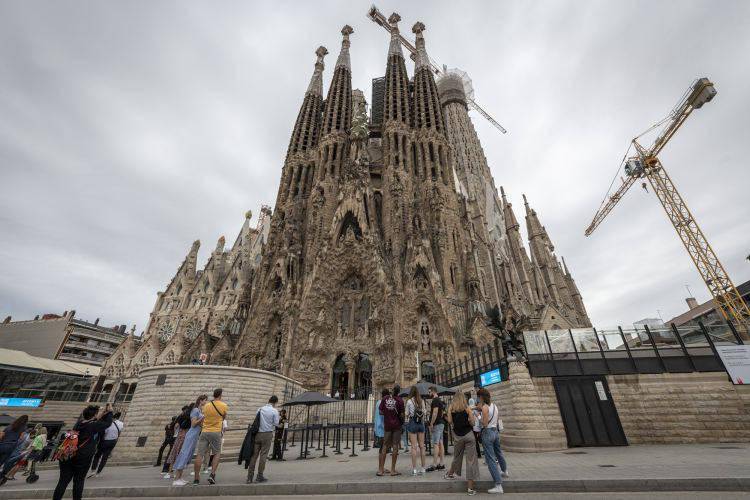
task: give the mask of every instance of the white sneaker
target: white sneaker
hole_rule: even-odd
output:
[[[189,483],[182,479],[178,479],[174,481],[173,480],[172,486],[184,486]]]
[[[412,476],[416,476],[418,475],[418,471],[417,469],[413,469]]]
[[[494,487],[488,490],[488,493],[491,494],[502,494],[505,492],[504,491],[501,484],[500,486],[499,484]]]
[[[195,476],[195,472],[193,471],[191,471],[190,474],[191,476]]]
[[[161,475],[163,479],[169,479],[171,478],[171,474],[169,473],[162,473]]]
[[[509,470],[507,470],[502,472],[502,476],[503,478],[507,478],[510,477]]]
[[[420,475],[424,475],[426,472],[425,468],[421,468],[419,471],[419,473]]]

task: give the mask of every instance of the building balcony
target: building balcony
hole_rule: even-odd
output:
[[[109,342],[117,346],[125,340],[126,336],[112,333],[103,332],[103,331],[85,328],[78,325],[74,325],[71,334],[82,336],[101,341]]]
[[[109,356],[115,351],[116,347],[105,346],[99,345],[90,345],[89,343],[70,339],[65,343],[65,347],[69,347],[83,350],[88,351],[101,353]]]

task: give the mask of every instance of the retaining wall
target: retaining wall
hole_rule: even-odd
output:
[[[227,419],[229,430],[225,437],[225,448],[234,452],[238,449],[247,429],[259,407],[266,403],[269,397],[274,394],[279,397],[279,403],[283,402],[284,389],[294,386],[301,391],[300,384],[289,378],[275,373],[249,368],[203,365],[173,365],[147,368],[141,371],[137,387],[125,418],[125,427],[113,455],[113,461],[125,462],[155,461],[164,436],[164,426],[180,411],[181,407],[193,401],[201,394],[207,394],[210,400],[214,388],[223,388],[223,401],[229,405]]]

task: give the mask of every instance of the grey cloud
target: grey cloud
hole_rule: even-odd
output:
[[[322,42],[329,50],[326,84],[340,43],[339,29],[347,22],[355,28],[351,50],[355,85],[369,95],[370,79],[383,74],[388,35],[365,18],[368,2],[54,2],[1,2],[0,7],[0,298],[0,310],[17,318],[75,307],[83,317],[144,326],[158,290],[168,282],[194,238],[202,239],[204,260],[220,234],[232,241],[247,209],[274,202],[283,155],[314,61],[313,50]],[[718,98],[691,117],[661,157],[736,283],[750,278],[746,198],[750,100],[747,94],[750,8],[746,2],[476,2],[430,2],[430,7],[394,1],[377,3],[385,13],[399,9],[403,33],[418,19],[427,24],[427,49],[437,61],[469,71],[480,103],[511,131],[504,137],[480,118],[473,118],[498,185],[504,185],[521,220],[524,212],[520,193],[526,193],[576,277],[595,324],[627,323],[661,311],[665,319],[684,310],[684,282],[703,300],[709,297],[654,196],[635,188],[589,240],[582,234],[600,201],[629,139],[666,114],[694,77],[706,75],[716,82]]]

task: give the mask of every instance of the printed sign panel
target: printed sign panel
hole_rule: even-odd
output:
[[[40,398],[0,398],[0,407],[39,407],[42,403],[43,400]]]
[[[501,382],[502,378],[499,368],[480,374],[480,383],[482,387],[490,385]]]
[[[715,345],[716,349],[734,385],[750,385],[750,345]]]

